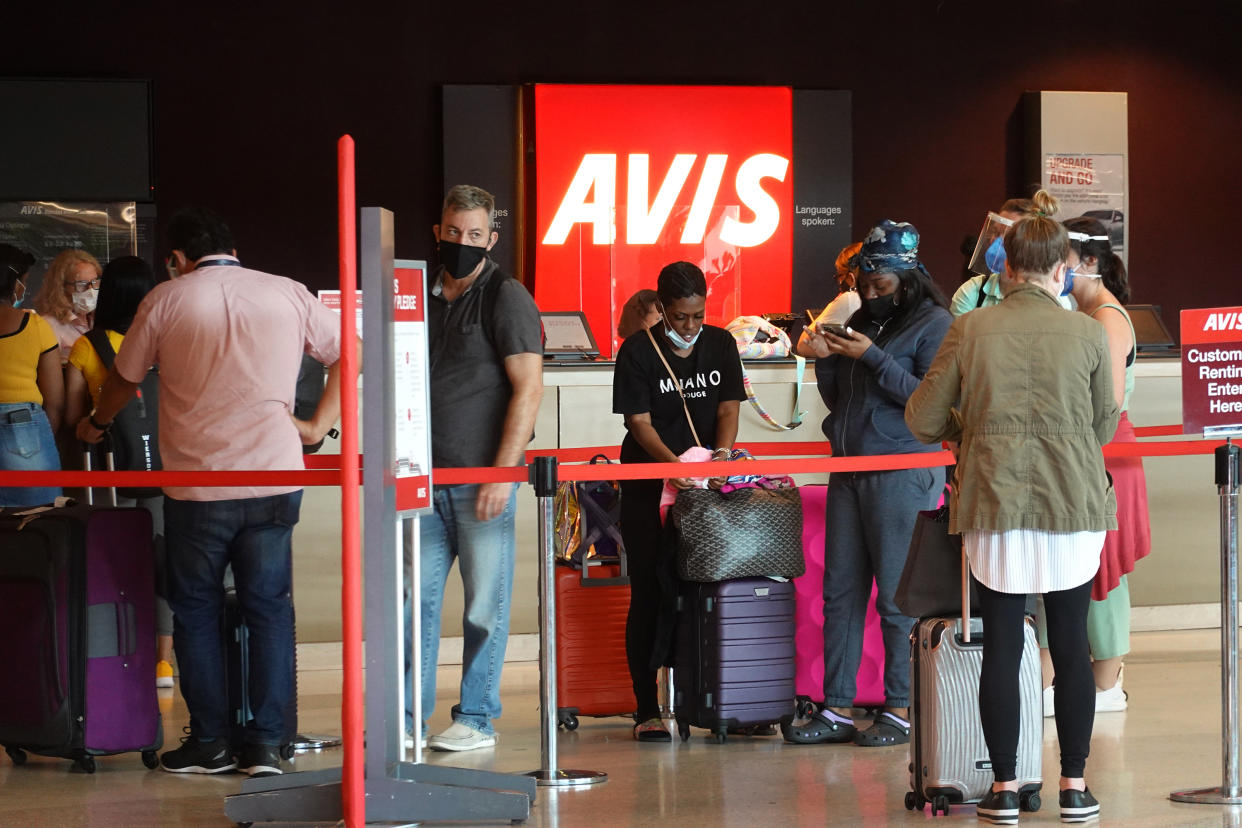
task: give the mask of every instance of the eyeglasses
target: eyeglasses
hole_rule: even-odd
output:
[[[79,293],[85,292],[89,289],[98,289],[102,280],[98,277],[88,281],[76,281],[68,283],[73,288],[74,292]]]

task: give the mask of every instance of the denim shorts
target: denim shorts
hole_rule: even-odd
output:
[[[60,470],[60,460],[49,422],[42,407],[36,403],[0,403],[0,471],[29,471]],[[48,504],[62,493],[60,487],[0,487],[0,506],[30,506]]]

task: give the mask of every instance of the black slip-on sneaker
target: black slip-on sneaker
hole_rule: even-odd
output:
[[[1019,802],[1019,794],[1015,791],[1002,790],[1000,791],[989,791],[977,805],[977,814],[980,819],[991,824],[1006,825],[1017,825],[1020,807]]]
[[[1066,823],[1077,823],[1086,822],[1098,818],[1100,809],[1099,803],[1093,796],[1088,789],[1082,791],[1070,789],[1060,791],[1059,798],[1061,822]]]

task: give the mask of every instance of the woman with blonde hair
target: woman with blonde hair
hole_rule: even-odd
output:
[[[70,249],[58,254],[44,274],[41,286],[32,303],[33,307],[53,329],[59,342],[61,364],[65,363],[76,340],[91,328],[94,310],[98,295],[102,270],[100,263],[94,256],[84,250]]]
[[[1059,205],[1043,190],[1034,197],[1040,213],[1017,221],[1005,234],[1006,270],[1012,286],[1001,303],[957,317],[922,382],[907,402],[905,420],[912,433],[924,443],[961,442],[951,499],[950,533],[961,534],[970,569],[978,583],[984,634],[979,694],[980,718],[994,773],[994,785],[977,806],[978,817],[993,824],[1016,824],[1019,810],[1017,760],[1020,725],[1019,669],[1022,655],[1027,594],[1043,594],[1050,650],[1058,678],[1054,707],[1061,755],[1060,804],[1062,822],[1083,822],[1098,817],[1099,805],[1085,785],[1084,772],[1090,746],[1096,697],[1087,637],[1087,612],[1106,532],[1117,527],[1115,495],[1106,474],[1101,447],[1112,438],[1121,413],[1113,388],[1108,336],[1102,324],[1082,313],[1067,313],[1056,300],[1066,289],[1070,245],[1067,230],[1050,217]]]

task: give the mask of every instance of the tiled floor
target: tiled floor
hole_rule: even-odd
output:
[[[697,732],[688,744],[655,745],[634,743],[626,720],[585,720],[577,731],[559,736],[560,766],[607,771],[607,783],[578,790],[540,790],[529,826],[665,825],[790,826],[928,824],[929,814],[906,812],[902,801],[908,786],[906,747],[862,749],[851,746],[792,746],[776,738],[734,738],[719,746]],[[1102,804],[1103,824],[1149,826],[1242,824],[1242,809],[1176,804],[1167,800],[1170,790],[1219,785],[1221,774],[1218,632],[1137,633],[1125,674],[1131,709],[1097,716],[1088,781]],[[70,770],[69,762],[33,757],[20,769],[0,758],[0,826],[228,826],[222,798],[240,790],[240,776],[184,776],[146,770],[137,755],[102,758],[93,776]],[[429,754],[428,762],[511,772],[525,771],[540,765],[537,668],[531,663],[506,666],[501,741],[496,749],[469,754]],[[339,671],[324,670],[301,673],[300,721],[303,732],[339,733]],[[1045,806],[1038,814],[1022,814],[1022,824],[1057,824],[1055,793],[1057,767],[1055,728],[1049,719],[1045,733]],[[433,730],[446,726],[457,675],[456,668],[441,668],[441,702],[432,721]],[[178,694],[165,697],[166,739],[174,745],[187,718]],[[296,769],[327,767],[342,761],[339,749],[298,756]],[[974,810],[968,806],[937,822],[975,824]]]

